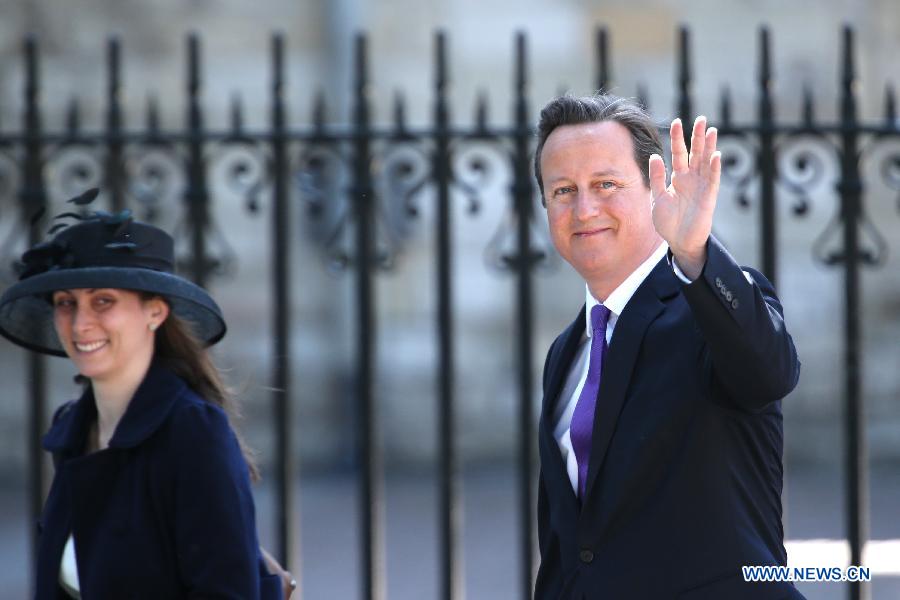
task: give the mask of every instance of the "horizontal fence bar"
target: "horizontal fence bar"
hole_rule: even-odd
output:
[[[783,136],[857,133],[861,135],[887,135],[900,134],[900,123],[875,125],[862,123],[852,126],[840,123],[813,124],[813,126],[776,124],[771,126],[751,125],[718,125],[712,116],[708,122],[717,128],[720,136],[772,134]],[[99,132],[80,133],[76,136],[58,132],[41,133],[37,138],[44,144],[57,144],[61,146],[90,145],[105,145],[111,143],[140,144],[152,147],[162,144],[176,144],[196,142],[198,137],[193,134],[175,131],[166,131],[151,135],[137,131],[126,131],[114,136]],[[276,137],[292,142],[319,142],[323,143],[354,142],[361,138],[358,132],[340,129],[319,131],[312,129],[287,129]],[[448,128],[445,135],[455,139],[474,141],[488,141],[498,138],[511,139],[520,134],[520,130],[512,125],[481,131],[475,127],[467,128],[457,126]],[[270,143],[277,135],[269,131],[242,131],[240,138],[225,130],[205,130],[199,139],[211,143]],[[387,140],[401,143],[433,138],[438,135],[437,130],[427,128],[407,127],[400,138],[394,129],[373,126],[364,137],[370,140]],[[0,145],[23,144],[34,137],[26,133],[14,132],[0,132]],[[667,125],[660,128],[660,132],[667,135],[669,129]]]

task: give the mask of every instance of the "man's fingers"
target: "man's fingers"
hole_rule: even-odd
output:
[[[671,122],[670,130],[670,134],[672,157],[672,166],[673,172],[683,172],[688,170],[688,154],[684,139],[683,126],[681,120],[677,118]]]
[[[666,169],[663,159],[657,154],[652,154],[649,160],[649,174],[651,194],[654,199],[664,192],[666,188]]]
[[[709,167],[710,171],[709,178],[710,187],[714,193],[718,191],[721,173],[721,151],[715,151],[710,158]]]
[[[717,152],[716,145],[717,147],[717,130],[715,127],[711,127],[706,130],[705,138],[704,151],[701,166],[701,170],[705,171],[712,166],[712,156]]]
[[[706,164],[708,157],[704,152],[705,145],[706,117],[701,115],[696,118],[692,130],[689,166],[692,168],[704,168],[700,165]]]

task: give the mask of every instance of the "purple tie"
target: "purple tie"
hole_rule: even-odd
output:
[[[592,336],[587,377],[573,413],[570,428],[570,438],[576,457],[578,468],[578,484],[579,498],[584,498],[591,444],[591,439],[604,355],[607,348],[606,337],[606,328],[611,311],[600,303],[591,309]]]

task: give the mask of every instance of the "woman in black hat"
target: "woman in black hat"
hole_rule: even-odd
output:
[[[98,212],[80,220],[22,255],[20,280],[0,297],[0,333],[17,344],[38,352],[71,358],[85,387],[80,399],[62,405],[42,443],[53,455],[56,471],[39,526],[36,593],[37,599],[76,598],[282,598],[282,585],[277,575],[270,575],[257,540],[250,481],[257,476],[252,457],[229,423],[230,398],[205,348],[224,337],[226,326],[219,307],[203,289],[174,274],[173,238],[158,228],[135,222],[127,211],[115,215]],[[83,205],[97,195],[93,190],[75,202]]]

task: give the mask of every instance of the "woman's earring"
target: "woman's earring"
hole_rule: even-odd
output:
[[[158,327],[158,324],[156,323],[150,323],[149,326],[149,328],[151,332],[155,332]]]

